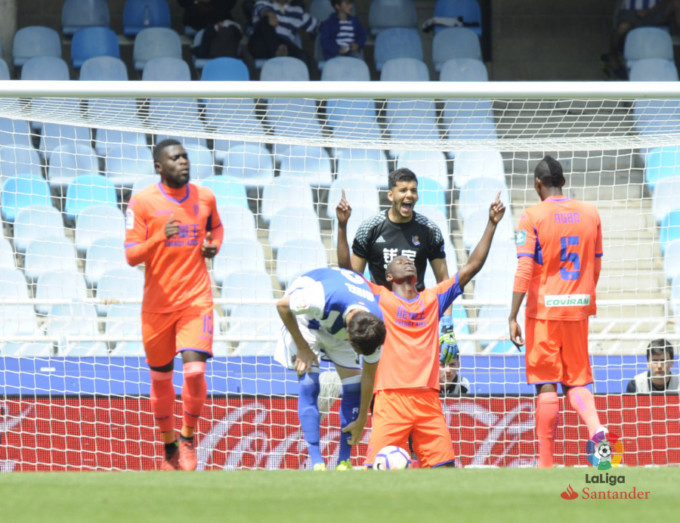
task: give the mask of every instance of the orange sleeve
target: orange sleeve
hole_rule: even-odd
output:
[[[131,200],[129,204],[126,213],[126,224],[125,251],[126,259],[129,265],[135,266],[148,260],[156,246],[166,240],[164,227],[157,231],[151,236],[147,238],[148,230],[144,206],[138,201]]]
[[[214,196],[212,196],[210,206],[211,204],[211,214],[207,231],[211,233],[212,237],[212,243],[217,245],[218,253],[221,248],[223,242],[224,232],[224,228],[221,219],[217,210],[216,201]]]
[[[518,264],[515,276],[513,290],[515,292],[526,293],[528,290],[533,269],[533,259],[527,256],[520,256],[518,259]]]

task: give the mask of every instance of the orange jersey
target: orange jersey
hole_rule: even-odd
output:
[[[442,314],[462,291],[458,283],[458,275],[455,276],[421,292],[413,300],[406,300],[385,287],[368,282],[372,291],[378,298],[378,304],[382,311],[386,329],[386,337],[378,365],[374,390],[421,388],[428,387],[439,391],[439,320]]]
[[[143,311],[159,313],[175,311],[200,303],[212,304],[211,281],[201,249],[206,233],[211,230],[213,241],[219,248],[223,235],[223,228],[216,208],[215,197],[209,189],[190,184],[180,189],[172,189],[158,182],[131,196],[126,213],[126,230],[125,249],[129,265],[146,264],[144,296],[142,307]],[[165,235],[165,226],[171,219],[178,220],[179,232],[168,240]]]
[[[547,198],[542,202],[525,210],[520,219],[516,239],[518,257],[529,256],[534,262],[526,304],[526,317],[531,318],[559,320],[580,320],[596,313],[596,257],[602,257],[602,235],[600,218],[595,206],[560,196]]]

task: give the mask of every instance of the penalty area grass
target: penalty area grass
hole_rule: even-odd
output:
[[[0,474],[0,512],[2,521],[25,522],[35,521],[66,522],[92,521],[121,523],[174,521],[277,522],[411,522],[424,523],[437,520],[468,522],[527,522],[538,516],[550,517],[550,521],[583,521],[592,517],[597,523],[647,520],[673,521],[677,515],[678,468],[620,468],[601,473],[592,468],[532,469],[451,469],[388,471],[254,471],[164,472],[33,472]],[[606,499],[606,491],[631,493],[634,487],[636,492],[648,492],[647,499]],[[590,492],[604,492],[605,499],[584,499],[584,488]],[[560,494],[570,487],[579,497],[566,501]],[[601,476],[603,483],[594,483],[592,478]]]

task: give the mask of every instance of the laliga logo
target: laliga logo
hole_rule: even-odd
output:
[[[600,470],[608,470],[614,467],[618,467],[622,460],[624,452],[624,447],[622,442],[616,434],[609,434],[606,438],[604,433],[598,432],[587,443],[587,458],[590,464]]]

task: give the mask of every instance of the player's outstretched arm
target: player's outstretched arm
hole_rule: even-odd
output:
[[[354,421],[342,428],[342,432],[350,432],[350,437],[348,441],[350,445],[358,444],[361,440],[364,427],[367,421],[368,414],[373,396],[373,392],[376,372],[378,363],[371,364],[364,361],[362,370],[361,391],[361,402],[358,416]]]
[[[508,319],[509,321],[509,332],[512,343],[518,348],[524,344],[524,339],[522,336],[522,330],[517,320],[517,316],[519,312],[520,307],[525,295],[525,292],[514,291],[513,294],[510,314]]]
[[[336,208],[336,215],[338,222],[337,252],[338,264],[340,268],[352,270],[351,258],[349,245],[347,237],[347,223],[351,215],[351,207],[345,196],[345,192],[343,188],[341,199]]]
[[[501,191],[499,191],[495,200],[490,206],[488,223],[480,241],[471,254],[467,263],[463,266],[459,272],[459,284],[462,289],[481,269],[486,260],[497,225],[503,217],[505,210],[505,206],[500,200]]]

